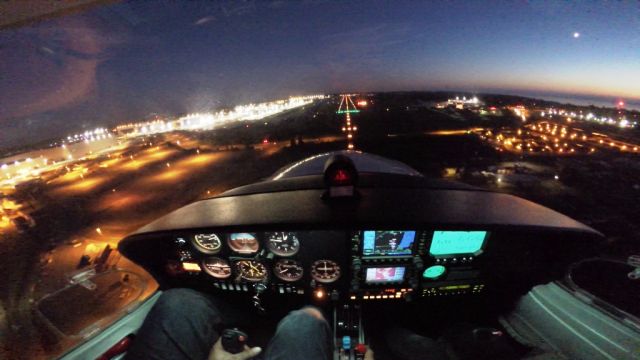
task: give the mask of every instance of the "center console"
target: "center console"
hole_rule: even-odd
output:
[[[365,344],[369,341],[365,337],[362,316],[361,306],[357,303],[345,303],[338,305],[333,308],[333,321],[334,357],[335,360],[359,360],[364,359],[367,349]]]
[[[359,300],[412,299],[418,297],[446,296],[481,293],[485,285],[480,280],[480,271],[477,265],[477,259],[483,252],[489,234],[485,231],[438,231],[390,230],[366,230],[353,233],[351,239],[351,270],[352,276],[349,291],[349,300]]]

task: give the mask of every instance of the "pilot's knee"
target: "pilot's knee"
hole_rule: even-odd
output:
[[[304,306],[300,311],[304,313],[308,314],[315,318],[319,320],[326,321],[325,317],[320,309],[314,306]]]
[[[218,311],[210,299],[204,294],[195,290],[184,288],[176,288],[165,291],[158,300],[154,307],[154,311],[173,316],[180,314],[185,316],[196,315],[207,315],[215,317],[219,317]]]
[[[290,334],[293,336],[306,336],[309,334],[314,334],[328,327],[328,323],[320,310],[314,307],[309,306],[301,309],[290,312],[286,317],[282,319],[278,326],[278,331]]]
[[[175,289],[170,289],[163,292],[156,305],[158,307],[166,308],[171,309],[176,309],[182,307],[185,302],[190,303],[200,303],[203,301],[204,295],[197,291],[191,289],[183,288],[173,288]]]
[[[180,358],[184,355],[179,348],[190,349],[195,353],[202,353],[201,358],[205,358],[217,336],[217,331],[221,322],[221,315],[211,299],[205,294],[189,289],[171,289],[163,292],[146,318],[139,332],[140,340],[134,341],[134,352],[127,358],[150,358],[145,352],[151,349],[163,349],[165,343],[170,348],[175,348],[173,353],[180,353]],[[163,355],[157,358],[171,358],[176,357],[171,355]]]

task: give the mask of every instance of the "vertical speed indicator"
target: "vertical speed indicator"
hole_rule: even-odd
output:
[[[281,259],[277,261],[273,270],[274,274],[281,280],[289,282],[293,282],[301,279],[303,275],[304,270],[301,264],[294,260],[290,259]]]

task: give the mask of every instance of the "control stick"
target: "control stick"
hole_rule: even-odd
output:
[[[240,330],[236,328],[230,329],[225,329],[222,334],[221,341],[222,346],[225,351],[232,354],[236,354],[242,352],[246,344],[248,338],[247,334]]]

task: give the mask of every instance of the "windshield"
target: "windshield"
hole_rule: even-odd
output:
[[[609,238],[608,256],[623,260],[637,252],[640,239],[640,65],[638,61],[640,9],[634,2],[467,2],[276,1],[212,2],[67,1],[62,3],[7,2],[0,4],[0,230],[1,241],[0,322],[1,358],[48,358],[62,355],[146,300],[157,288],[151,276],[118,254],[117,243],[130,232],[182,206],[258,180],[305,175],[322,171],[322,162],[299,163],[303,159],[336,151],[349,151],[362,171],[399,173],[461,182],[489,190],[514,194],[555,209],[599,230]],[[392,160],[362,157],[365,152]]]

